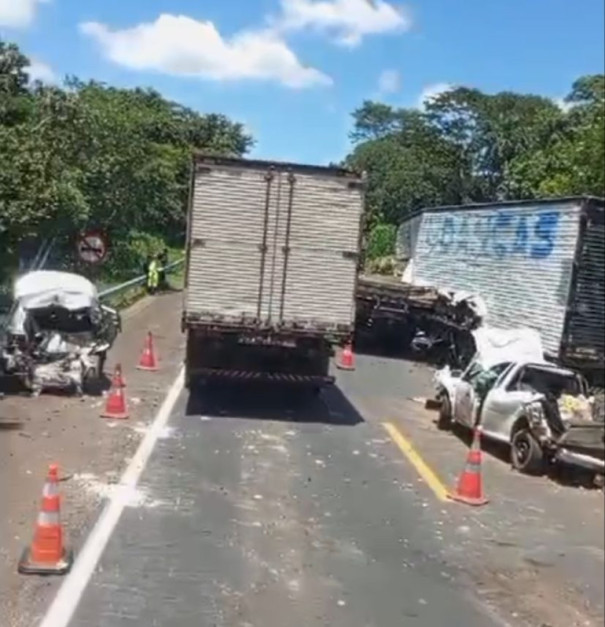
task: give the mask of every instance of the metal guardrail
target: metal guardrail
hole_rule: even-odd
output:
[[[101,291],[98,295],[101,300],[104,300],[138,285],[143,285],[147,279],[147,275],[141,275],[126,282]],[[5,328],[13,314],[15,304],[12,303],[11,307],[6,311],[4,313],[0,311],[0,339],[5,331]],[[179,267],[184,264],[185,259],[184,257],[169,264],[164,268],[160,268],[160,271],[164,270],[167,273]]]
[[[98,295],[100,299],[105,299],[120,293],[138,285],[143,285],[147,279],[147,275],[141,275],[123,283],[112,287],[102,291]],[[160,273],[162,270],[167,273],[175,269],[184,263],[184,258],[182,258],[169,264],[164,268],[160,268]]]

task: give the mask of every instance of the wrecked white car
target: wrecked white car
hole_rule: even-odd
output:
[[[545,471],[547,462],[563,461],[602,475],[605,467],[605,433],[603,421],[595,416],[585,380],[578,374],[545,361],[538,332],[527,329],[505,331],[498,329],[481,328],[473,333],[477,348],[476,356],[463,372],[453,372],[446,368],[436,374],[440,404],[439,428],[449,428],[454,422],[469,428],[481,425],[483,435],[510,445],[512,467],[529,474],[539,474]]]
[[[48,388],[73,389],[78,395],[83,393],[86,382],[102,375],[106,356],[121,328],[120,316],[116,311],[101,304],[95,286],[83,276],[70,273],[51,271],[36,271],[24,275],[15,282],[12,307],[5,325],[5,331],[0,341],[0,373],[19,377],[27,388],[35,395]]]

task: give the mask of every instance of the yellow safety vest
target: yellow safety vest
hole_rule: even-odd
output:
[[[159,283],[159,267],[157,261],[152,261],[149,266],[148,271],[147,283],[149,288],[157,288]]]

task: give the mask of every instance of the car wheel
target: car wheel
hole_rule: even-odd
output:
[[[527,428],[522,428],[515,433],[512,439],[511,446],[511,463],[514,469],[526,474],[535,475],[543,474],[545,467],[545,457],[541,445]]]
[[[452,408],[451,403],[448,392],[443,392],[440,396],[440,405],[438,418],[437,423],[437,427],[441,430],[451,430],[453,421]]]

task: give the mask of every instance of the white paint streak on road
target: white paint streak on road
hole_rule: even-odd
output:
[[[184,387],[184,369],[181,369],[138,449],[112,494],[110,499],[88,537],[70,573],[64,581],[46,615],[41,622],[40,627],[67,627],[75,611],[125,507],[131,504],[133,493],[158,440],[165,434],[165,428],[175,405]]]

